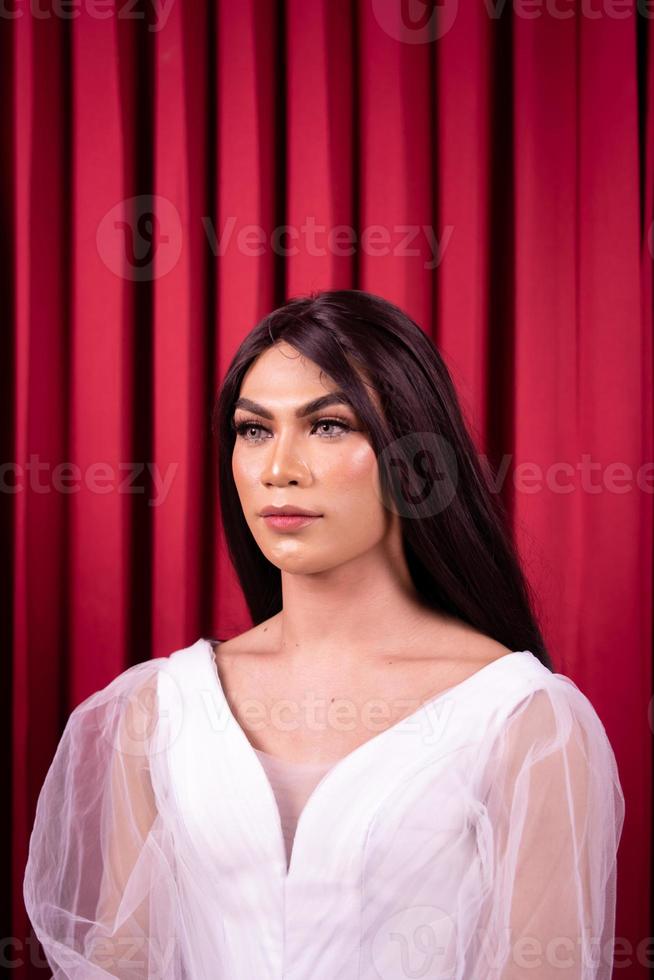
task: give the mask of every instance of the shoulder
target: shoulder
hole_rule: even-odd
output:
[[[280,613],[275,615],[245,631],[230,638],[217,641],[210,641],[215,654],[222,661],[228,661],[236,657],[248,656],[255,657],[274,654],[280,647]]]
[[[482,666],[506,654],[513,652],[510,648],[468,623],[457,617],[426,610],[420,626],[417,639],[419,646],[424,650],[426,659],[434,658],[458,660],[462,663]]]
[[[117,674],[103,685],[95,690],[76,706],[75,711],[94,706],[105,701],[120,699],[125,694],[155,687],[158,674],[164,669],[168,659],[167,657],[159,657],[131,665]]]
[[[625,810],[624,797],[614,751],[598,713],[589,699],[572,680],[564,675],[551,672],[534,677],[531,690],[514,704],[496,731],[497,737],[483,747],[473,764],[474,778],[493,828],[493,833],[515,835],[516,847],[511,849],[514,856],[518,853],[517,841],[530,840],[530,846],[523,848],[521,861],[528,862],[537,853],[531,850],[536,835],[545,842],[548,853],[574,845],[581,855],[584,848],[593,848],[588,860],[602,867],[606,848],[614,855],[621,832]]]
[[[546,760],[557,760],[570,772],[579,773],[591,766],[611,772],[617,781],[617,766],[611,742],[598,710],[591,700],[569,676],[551,671],[534,658],[526,675],[526,689],[508,706],[498,725],[495,758],[508,760],[514,768],[527,764],[531,765]]]
[[[585,693],[569,677],[551,671],[527,651],[525,657],[520,657],[517,672],[504,672],[497,702],[490,714],[490,723],[477,744],[477,753],[471,767],[471,780],[478,786],[481,798],[485,800],[490,792],[507,802],[514,791],[527,792],[530,787],[539,787],[544,791],[567,786],[583,790],[592,774],[601,780],[608,799],[613,789],[618,800],[621,794],[617,763],[611,742],[597,710]]]
[[[158,714],[157,682],[167,658],[158,658],[130,666],[79,702],[69,713],[55,749],[50,772],[65,774],[65,779],[69,784],[78,779],[101,779],[103,773],[108,773],[110,764],[116,763],[124,767],[138,766],[149,753],[152,735],[156,730]]]
[[[424,678],[427,686],[437,691],[440,687],[456,685],[464,681],[515,651],[471,626],[456,619],[441,619],[428,616],[413,649],[407,658]]]
[[[277,613],[269,618],[230,638],[220,641],[221,649],[232,651],[246,652],[255,651],[259,653],[272,652],[278,647],[281,636],[281,613]]]
[[[103,686],[94,691],[75,706],[68,717],[65,731],[85,732],[88,737],[99,734],[124,744],[124,739],[130,737],[130,732],[143,732],[149,729],[156,714],[157,696],[160,675],[165,669],[169,658],[159,657],[132,665],[122,671]]]

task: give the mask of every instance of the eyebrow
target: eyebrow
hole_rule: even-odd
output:
[[[344,391],[335,391],[310,401],[296,409],[295,414],[296,418],[301,418],[334,404],[344,404],[351,407],[351,403]],[[234,411],[240,408],[257,414],[264,418],[272,420],[275,416],[270,411],[261,405],[247,398],[241,397],[236,402],[234,406]]]

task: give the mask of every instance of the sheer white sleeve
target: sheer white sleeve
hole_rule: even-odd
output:
[[[35,932],[41,942],[55,978],[147,980],[182,977],[177,939],[179,923],[172,847],[158,810],[151,778],[151,737],[156,724],[157,678],[156,660],[133,666],[75,708],[69,718],[38,798],[24,879],[24,901]]]
[[[504,722],[487,760],[487,776],[484,820],[493,869],[492,887],[485,899],[466,977],[495,980],[611,980],[615,920],[617,852],[624,819],[624,800],[614,755],[605,730],[592,704],[570,679],[558,674],[545,688],[532,691]]]

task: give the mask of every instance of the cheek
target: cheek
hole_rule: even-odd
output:
[[[239,492],[247,492],[250,487],[258,486],[261,476],[261,460],[256,458],[256,453],[243,451],[235,446],[232,455],[232,472],[237,488]]]
[[[374,451],[366,442],[343,447],[342,453],[336,452],[330,457],[324,457],[323,476],[331,481],[346,483],[356,483],[372,487],[373,475],[377,467]]]
[[[374,452],[368,443],[361,442],[357,444],[345,445],[340,450],[336,448],[330,453],[322,454],[320,460],[316,460],[314,467],[314,475],[326,486],[337,486],[344,485],[361,492],[367,491],[372,494],[377,483],[376,476],[377,466]]]
[[[382,525],[384,509],[380,492],[377,460],[373,448],[367,442],[351,447],[343,447],[342,452],[334,453],[319,471],[314,470],[318,486],[325,491],[325,503],[327,507],[331,501],[332,514],[368,530]]]

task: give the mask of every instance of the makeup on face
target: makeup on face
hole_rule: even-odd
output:
[[[294,411],[297,419],[308,419],[310,426],[310,436],[315,435],[328,442],[340,439],[347,432],[358,431],[349,419],[343,416],[319,416],[312,421],[311,416],[332,405],[348,404],[344,392],[336,391],[312,400]],[[274,414],[265,407],[247,398],[239,398],[236,404],[231,424],[239,439],[244,443],[255,446],[266,442],[269,437],[270,429],[258,420],[262,418],[274,421]],[[265,507],[260,515],[267,527],[278,532],[285,533],[299,531],[321,520],[324,515],[317,513],[300,513],[308,508],[297,507],[297,511],[290,505],[285,505],[281,513],[266,513]],[[243,416],[238,413],[248,411],[259,418]]]
[[[284,532],[300,530],[322,519],[322,515],[315,517],[307,515],[264,515],[263,519],[267,526],[275,530]]]

